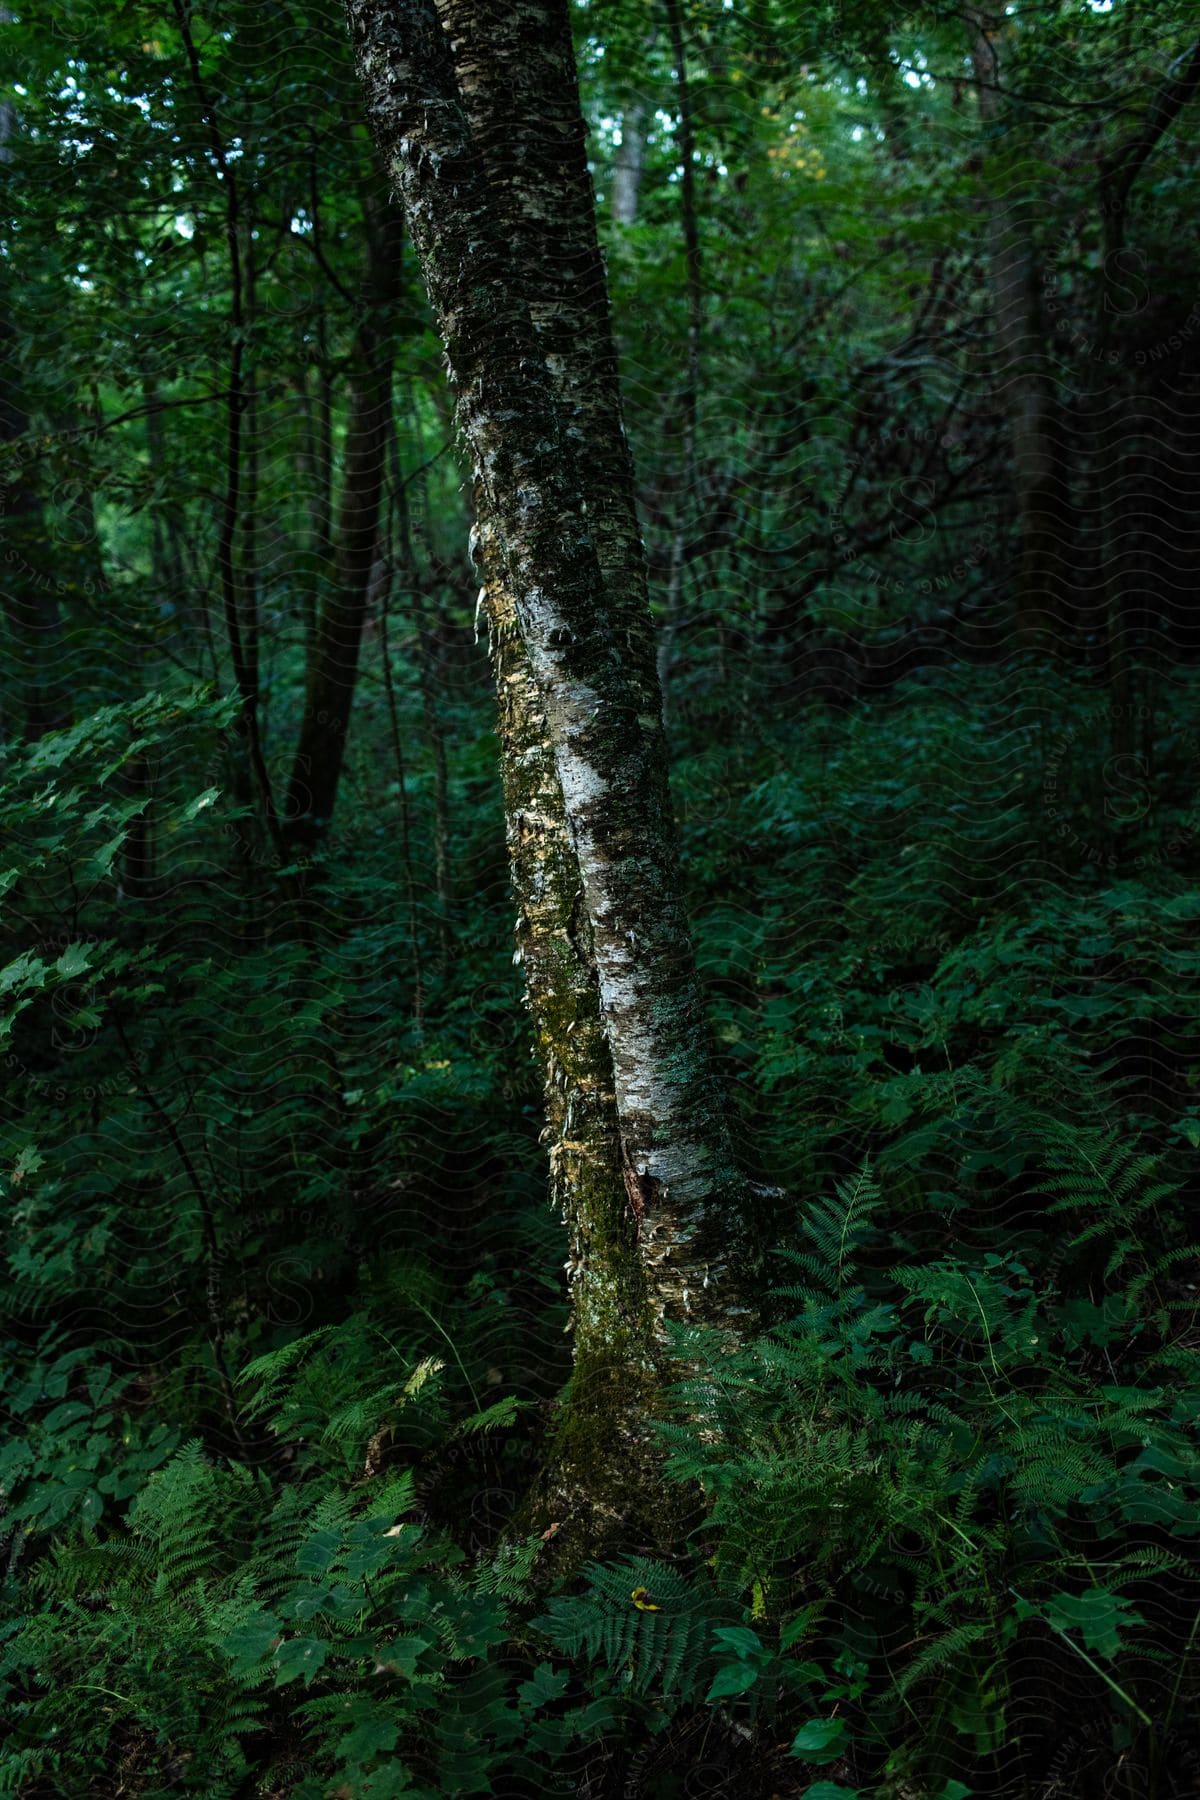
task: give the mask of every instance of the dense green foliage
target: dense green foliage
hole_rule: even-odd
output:
[[[570,1374],[561,1226],[546,1205],[539,1088],[514,964],[493,711],[439,349],[405,259],[384,512],[334,830],[303,865],[255,781],[221,599],[225,571],[258,668],[254,715],[275,800],[287,790],[315,621],[335,578],[338,501],[376,182],[337,10],[299,3],[13,7],[0,288],[6,506],[0,965],[4,1622],[0,1629],[0,1793],[49,1796],[689,1795],[1170,1800],[1195,1791],[1200,1618],[1196,1160],[1200,1139],[1200,914],[1195,649],[1196,261],[1187,186],[1198,159],[1186,105],[1138,170],[1118,264],[1107,254],[1095,172],[1139,135],[1192,30],[1181,7],[1029,8],[1007,75],[1012,113],[983,126],[957,13],[826,4],[684,5],[702,292],[693,364],[669,10],[596,0],[578,7],[580,62],[655,594],[694,928],[745,1168],[785,1192],[762,1273],[762,1322],[738,1350],[695,1334],[660,1440],[688,1532],[579,1566],[524,1511]],[[987,273],[984,180],[1015,146],[1030,194],[1070,515],[1055,645],[1034,650],[1012,632],[1017,533]],[[624,133],[645,138],[636,218],[610,216]],[[242,428],[230,514],[230,384]]]

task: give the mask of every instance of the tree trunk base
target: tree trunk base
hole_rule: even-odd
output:
[[[652,1423],[662,1412],[660,1384],[648,1376],[641,1385],[631,1382],[629,1370],[612,1363],[589,1372],[577,1369],[556,1408],[545,1463],[513,1521],[514,1535],[542,1534],[548,1550],[539,1560],[539,1586],[574,1574],[586,1561],[630,1553],[662,1557],[675,1556],[704,1516],[700,1491],[665,1478],[664,1451]]]

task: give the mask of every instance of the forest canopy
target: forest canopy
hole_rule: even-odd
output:
[[[39,1800],[731,1795],[751,1800],[1182,1800],[1200,1781],[1198,1353],[1200,461],[1200,36],[1179,0],[1028,0],[889,8],[859,0],[7,0],[0,105],[0,1791]]]

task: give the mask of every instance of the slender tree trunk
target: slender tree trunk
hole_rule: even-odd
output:
[[[413,998],[413,1019],[418,1037],[423,1037],[424,1019],[424,975],[416,896],[416,881],[412,842],[412,825],[407,783],[406,763],[392,668],[389,635],[389,619],[394,570],[389,554],[378,571],[379,591],[380,648],[385,695],[395,768],[401,854],[409,929],[409,952],[412,968]]]
[[[243,414],[246,402],[243,249],[240,187],[202,71],[185,0],[173,0],[173,10],[185,51],[191,85],[208,137],[210,158],[224,195],[224,226],[230,278],[230,351],[227,384],[228,396],[225,487],[217,554],[225,627],[240,705],[238,732],[253,785],[257,788],[264,819],[277,855],[284,854],[283,836],[262,746],[259,723],[257,619],[247,611],[239,585],[236,552],[242,497]],[[253,847],[243,839],[242,855],[249,858]],[[235,781],[235,798],[242,798]]]
[[[1029,189],[1030,175],[1024,164],[1035,156],[1031,144],[1011,133],[1002,147],[989,144],[989,242],[994,325],[1012,453],[1020,554],[1017,582],[1018,631],[1025,644],[1051,646],[1063,616],[1063,593],[1068,571],[1066,476],[1046,340],[1034,230],[1038,195]],[[998,91],[1003,69],[996,39],[1012,26],[1000,11],[995,18],[976,7],[969,12],[970,50],[978,88],[979,113],[990,140],[1005,122],[1005,101]]]
[[[143,379],[142,389],[146,407],[146,440],[151,473],[164,491],[164,502],[153,507],[151,518],[152,530],[151,563],[160,603],[170,607],[173,627],[183,635],[190,623],[184,612],[187,596],[187,586],[180,553],[185,527],[179,506],[169,498],[171,486],[162,413],[158,404],[158,386],[153,376]]]
[[[643,1423],[652,1408],[659,1358],[617,1110],[612,1057],[601,1014],[600,985],[578,858],[564,802],[550,725],[524,640],[494,507],[477,480],[474,552],[481,574],[499,706],[507,836],[517,914],[517,946],[543,1079],[551,1184],[567,1228],[574,1371],[541,1498],[548,1513],[574,1513],[574,1542],[595,1549],[622,1516],[645,1515],[652,1463]],[[595,241],[592,193],[584,156],[572,49],[565,9],[542,19],[539,40],[543,71],[536,94],[530,92],[528,19],[520,29],[505,7],[492,0],[482,5],[443,5],[468,114],[534,330],[560,421],[572,436],[606,578],[624,592],[644,580],[603,273]],[[578,203],[572,207],[547,194],[538,162],[538,136],[549,132],[562,152],[559,167]],[[646,707],[656,704],[651,674],[638,670]]]
[[[905,91],[899,68],[889,60],[887,40],[886,36],[871,46],[871,75],[885,131],[885,150],[890,161],[902,166],[911,149],[912,136],[905,101]]]
[[[242,400],[242,468],[240,501],[241,533],[239,583],[248,675],[256,697],[261,695],[259,597],[259,421],[255,356],[253,348],[244,370]],[[258,307],[258,259],[254,229],[255,211],[253,186],[246,197],[242,262],[243,284],[242,329],[246,341],[253,347]],[[265,732],[265,721],[260,721],[260,729]]]
[[[392,310],[400,282],[402,218],[397,208],[386,202],[379,219],[369,219],[368,311],[356,335],[333,583],[318,613],[309,654],[304,714],[292,771],[287,808],[287,835],[294,848],[312,850],[328,829],[336,800],[357,677],[360,648],[378,536],[392,416]]]
[[[325,312],[322,306],[317,315],[312,394],[305,379],[305,450],[310,529],[308,534],[309,562],[304,600],[304,620],[306,648],[311,659],[319,608],[317,599],[323,580],[330,578],[334,566],[333,509],[332,381],[330,373]]]
[[[613,165],[611,203],[612,216],[615,223],[627,227],[637,221],[645,148],[645,107],[640,99],[635,99],[621,112],[621,140]]]
[[[564,0],[445,4],[444,29],[431,0],[393,8],[375,0],[348,0],[348,12],[372,124],[405,207],[457,394],[458,420],[473,460],[481,510],[476,549],[497,620],[511,604],[548,758],[551,753],[581,891],[575,935],[595,967],[598,1010],[612,1067],[621,1185],[616,1201],[623,1229],[632,1236],[646,1296],[642,1343],[659,1351],[670,1321],[708,1321],[737,1332],[745,1313],[733,1267],[748,1191],[736,1165],[715,1076],[683,899],[630,458],[621,425],[618,383]],[[546,1010],[537,1024],[545,1061],[576,1022]],[[599,1228],[584,1248],[601,1287],[616,1285],[605,1264],[613,1252]]]
[[[681,221],[685,255],[687,314],[686,356],[683,387],[680,395],[681,435],[680,479],[670,557],[665,616],[659,644],[658,668],[665,713],[669,707],[671,679],[682,608],[685,550],[691,533],[697,486],[697,415],[700,385],[700,363],[703,321],[703,278],[694,165],[694,133],[686,64],[687,50],[678,0],[664,0],[675,70],[682,178],[680,183]]]
[[[50,572],[50,564],[44,553],[45,533],[42,503],[28,471],[21,440],[29,441],[29,423],[18,389],[18,373],[10,348],[14,332],[7,320],[0,319],[0,441],[5,462],[0,471],[0,537],[3,541],[3,564],[0,568],[0,592],[8,641],[6,680],[7,694],[18,702],[19,720],[3,719],[0,735],[23,733],[30,742],[70,723],[69,689],[64,659],[66,646],[57,594],[62,585]]]
[[[433,806],[434,895],[440,971],[447,969],[451,958],[450,835],[449,776],[445,729],[437,707],[436,688],[437,671],[425,603],[425,593],[414,549],[407,493],[408,481],[402,473],[398,432],[393,414],[390,445],[394,510],[402,558],[401,572],[414,627],[416,672],[426,738],[433,758]]]
[[[149,756],[144,752],[130,759],[124,772],[123,787],[130,796],[142,798],[143,808],[130,819],[123,855],[123,883],[125,896],[130,900],[141,901],[153,898],[156,888],[156,865],[152,815],[154,788],[153,772]]]
[[[22,441],[29,438],[30,424],[21,392],[20,373],[15,352],[15,331],[4,309],[0,317],[0,445],[4,451],[0,470],[0,536],[3,540],[3,565],[0,569],[0,592],[8,639],[8,691],[20,695],[21,729],[30,742],[69,723],[70,715],[64,656],[65,644],[57,593],[62,590],[43,562],[44,521],[40,498],[30,478]],[[0,101],[0,168],[12,161],[16,114],[10,100]],[[0,308],[4,299],[7,279],[0,260]],[[0,5],[0,24],[11,23],[11,10]],[[0,718],[0,736],[12,730],[6,719]]]
[[[1114,756],[1132,756],[1135,742],[1134,721],[1139,686],[1130,631],[1128,599],[1129,573],[1135,562],[1128,549],[1132,532],[1125,464],[1136,464],[1137,406],[1130,412],[1128,399],[1110,382],[1098,385],[1092,397],[1092,428],[1101,532],[1101,581],[1109,690],[1112,702],[1111,739]],[[1106,369],[1117,322],[1125,310],[1122,286],[1129,272],[1125,257],[1128,202],[1136,180],[1163,137],[1200,90],[1200,43],[1198,39],[1171,67],[1138,126],[1100,167],[1098,199],[1104,239],[1098,356],[1093,366],[1098,373]]]
[[[448,966],[452,953],[451,932],[450,854],[451,840],[449,774],[445,729],[437,704],[437,658],[431,646],[431,634],[421,582],[415,576],[409,589],[409,602],[414,628],[418,684],[425,732],[433,760],[434,858],[434,894],[437,910],[437,929],[440,963],[443,970]]]
[[[567,9],[561,0],[528,0],[514,6],[499,0],[438,0],[437,8],[453,48],[453,67],[446,70],[463,110],[468,143],[478,157],[477,173],[506,229],[506,244],[497,246],[511,298],[538,341],[548,400],[572,451],[575,480],[603,577],[605,601],[647,731],[661,748],[661,705],[643,545],[637,516],[633,464],[625,434],[605,272],[596,233],[594,201]]]

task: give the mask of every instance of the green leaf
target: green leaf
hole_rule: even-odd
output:
[[[1045,1615],[1051,1624],[1063,1632],[1080,1632],[1086,1649],[1107,1658],[1116,1657],[1122,1646],[1121,1629],[1146,1622],[1142,1615],[1132,1610],[1130,1603],[1102,1588],[1094,1588],[1081,1595],[1075,1596],[1064,1593],[1051,1596],[1045,1604]]]
[[[107,875],[111,873],[117,856],[121,850],[128,835],[127,831],[122,830],[95,851],[91,859],[92,865],[102,874]]]
[[[386,1719],[368,1719],[357,1724],[337,1746],[337,1755],[340,1762],[361,1764],[376,1756],[389,1753],[394,1749],[399,1736],[399,1727]]]
[[[26,951],[0,971],[0,994],[13,991],[18,987],[41,987],[44,983],[48,966],[31,951]]]
[[[816,1718],[805,1723],[796,1734],[789,1752],[790,1756],[820,1764],[836,1761],[844,1753],[845,1721],[840,1718],[826,1720]]]
[[[263,1612],[255,1612],[250,1614],[221,1640],[221,1647],[231,1657],[231,1673],[237,1677],[250,1673],[273,1648],[282,1631],[282,1624],[274,1615]]]
[[[317,1532],[302,1545],[296,1555],[296,1567],[299,1572],[309,1574],[325,1574],[337,1559],[341,1546],[341,1535],[338,1531],[326,1528]]]
[[[551,1703],[561,1697],[567,1686],[568,1675],[566,1670],[556,1670],[551,1664],[544,1662],[537,1666],[532,1677],[517,1689],[518,1700],[522,1707],[531,1708]]]
[[[520,1401],[514,1396],[506,1396],[486,1408],[471,1415],[463,1421],[458,1430],[463,1436],[486,1432],[510,1425],[514,1420],[519,1409],[533,1403]]]
[[[326,1660],[329,1645],[323,1640],[299,1637],[286,1640],[276,1651],[274,1661],[276,1672],[276,1688],[303,1675],[306,1686],[310,1684],[313,1675],[318,1672]]]
[[[407,1634],[377,1648],[377,1662],[389,1672],[399,1674],[411,1681],[418,1674],[417,1665],[421,1657],[430,1647],[433,1640],[432,1635],[416,1634]]]
[[[417,1790],[412,1787],[408,1767],[396,1758],[390,1758],[386,1762],[362,1775],[358,1794],[361,1800],[401,1800],[402,1796],[414,1795],[415,1800],[433,1800],[430,1789],[423,1787]],[[296,1789],[297,1796],[301,1795],[301,1789]]]
[[[12,1179],[18,1181],[35,1172],[43,1166],[43,1160],[35,1144],[26,1144],[18,1155],[12,1169]]]
[[[760,1671],[756,1666],[745,1662],[723,1664],[716,1672],[706,1697],[708,1702],[746,1692],[758,1679]]]
[[[805,1606],[782,1627],[780,1637],[780,1650],[786,1652],[807,1636],[820,1618],[823,1611],[823,1603],[817,1602]]]
[[[212,805],[221,793],[219,788],[210,786],[180,810],[179,818],[183,822],[191,822],[204,809]]]
[[[747,1627],[723,1627],[715,1630],[714,1635],[718,1648],[730,1651],[736,1656],[742,1659],[760,1658],[765,1654],[763,1645],[757,1633]]]
[[[67,946],[55,962],[54,967],[63,979],[73,979],[82,974],[90,965],[91,947],[82,941]]]
[[[304,1621],[310,1620],[320,1613],[330,1609],[334,1601],[333,1591],[313,1585],[289,1597],[285,1609],[295,1619]]]

